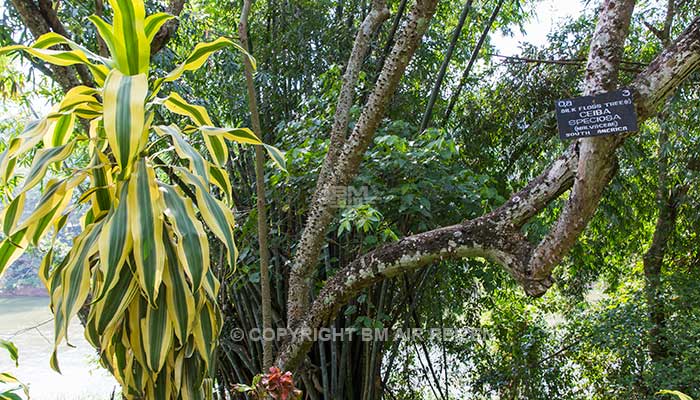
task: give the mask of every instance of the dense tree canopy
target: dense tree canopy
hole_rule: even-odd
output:
[[[151,384],[123,384],[131,398],[198,398],[209,391],[220,400],[256,394],[233,384],[254,382],[267,391],[286,378],[277,372],[253,378],[273,365],[292,372],[296,384],[310,399],[593,398],[660,398],[659,390],[676,390],[700,399],[700,191],[700,2],[693,0],[605,0],[587,3],[582,14],[555,26],[544,46],[523,44],[517,56],[501,55],[491,41],[495,34],[517,31],[537,12],[538,1],[500,0],[267,0],[226,2],[170,0],[145,2],[146,15],[165,12],[178,16],[152,32],[148,53],[151,91],[145,103],[153,120],[145,122],[148,147],[138,152],[146,161],[133,167],[160,185],[165,201],[183,203],[188,218],[172,214],[173,203],[162,209],[165,240],[168,280],[179,274],[185,289],[182,299],[197,298],[197,309],[220,320],[220,336],[206,350],[188,330],[170,331],[173,360],[160,359],[177,383],[180,353],[202,371],[186,385],[193,392],[160,392],[153,361],[138,359],[131,364],[111,364],[109,345],[91,336],[105,363],[119,377],[152,368]],[[40,96],[61,103],[64,94],[82,87],[98,106],[109,101],[100,78],[83,64],[52,66],[27,53],[0,55],[0,90],[14,118],[0,120],[0,148],[10,155],[13,141],[22,135]],[[11,0],[3,7],[1,45],[27,45],[51,31],[103,57],[115,54],[86,19],[93,14],[112,24],[117,4],[138,2]],[[611,136],[562,141],[557,134],[554,100],[611,91],[623,87],[633,90],[640,131]],[[57,164],[49,163],[43,194],[56,182],[69,181],[76,168],[116,165],[112,184],[75,184],[72,204],[83,201],[109,186],[111,206],[87,212],[87,223],[104,224],[119,213],[117,189],[128,186],[117,145],[92,147],[82,141],[104,126],[81,113],[67,132],[77,143]],[[43,271],[58,271],[82,241],[80,222],[71,220],[58,238],[36,241],[5,273],[7,279],[28,279],[45,259]],[[17,161],[18,179],[3,172],[3,241],[0,259],[5,264],[16,246],[12,224],[22,225],[21,215],[8,219],[19,196],[32,207],[42,201],[37,191],[22,192],[22,177],[49,146],[46,142]],[[184,246],[190,243],[178,229],[185,219],[192,222],[212,276],[207,287],[194,277]],[[189,62],[193,47],[226,37],[232,44],[162,86],[160,97],[155,94],[159,78]],[[286,170],[261,154],[264,149],[221,139],[231,157],[218,158],[206,126],[228,127],[226,139],[273,145],[284,151]],[[303,335],[279,335],[269,342],[249,333],[266,327],[316,331],[325,327],[356,332],[343,339],[313,341]],[[235,250],[211,218],[203,197],[231,208],[238,255],[235,273],[229,270]],[[133,284],[140,301],[124,315],[164,312],[178,301],[164,297]],[[100,277],[79,300],[88,333],[100,309]],[[440,334],[366,340],[357,329],[398,332],[417,327]],[[148,270],[136,254],[125,261],[124,281],[137,280]],[[211,120],[201,124],[172,100],[205,107]],[[200,159],[210,167],[211,185],[192,179]],[[106,250],[94,249],[100,256],[81,261],[96,277]],[[255,69],[234,45],[240,43],[255,59]],[[138,351],[133,339],[124,339],[125,352]],[[205,317],[191,309],[195,326]],[[49,285],[54,303],[64,298]],[[75,207],[76,219],[87,210]]]

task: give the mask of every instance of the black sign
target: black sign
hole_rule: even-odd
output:
[[[561,139],[570,139],[584,137],[611,135],[628,132],[633,132],[638,130],[637,118],[633,102],[631,90],[627,88],[594,96],[586,96],[556,101],[556,114],[559,133]]]

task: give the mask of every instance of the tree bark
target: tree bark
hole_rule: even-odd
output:
[[[166,10],[170,14],[176,17],[166,22],[155,35],[151,44],[151,55],[154,55],[160,51],[168,42],[177,30],[179,26],[179,21],[177,17],[179,16],[185,4],[185,0],[171,0]]]
[[[364,59],[370,47],[372,37],[381,25],[390,15],[385,0],[374,0],[370,11],[359,27],[343,78],[342,86],[339,94],[330,135],[330,141],[327,152],[317,183],[325,182],[337,159],[345,142],[347,129],[349,122],[350,112],[353,102],[355,89]]]
[[[265,152],[262,145],[255,145],[255,164],[258,238],[260,262],[260,274],[263,339],[262,343],[263,351],[263,362],[262,369],[265,370],[273,364],[273,342],[267,339],[267,334],[272,328],[272,314],[269,269],[268,231],[267,220],[265,186],[264,168]],[[253,130],[258,137],[262,139],[261,125],[258,111],[256,94],[253,77],[253,68],[248,57],[244,56],[244,68],[250,113]],[[251,51],[248,38],[248,17],[251,6],[251,0],[244,0],[240,21],[238,29],[241,46],[249,52]]]

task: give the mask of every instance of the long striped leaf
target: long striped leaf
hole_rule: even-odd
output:
[[[73,50],[81,52],[85,55],[85,57],[101,63],[105,65],[109,65],[111,64],[110,60],[106,58],[94,53],[85,47],[80,45],[73,41],[63,36],[53,32],[49,32],[40,36],[32,45],[31,47],[39,49],[47,49],[57,45],[66,44]]]
[[[206,186],[196,177],[184,168],[176,168],[180,173],[186,182],[195,186],[195,193],[198,207],[204,220],[213,233],[223,242],[227,249],[229,267],[235,268],[235,263],[237,256],[237,249],[235,245],[233,230],[235,223],[233,214],[229,208],[219,200],[213,197]]]
[[[148,367],[153,372],[158,374],[165,362],[172,343],[173,333],[173,327],[168,316],[167,294],[158,297],[155,307],[149,306],[146,314],[146,318],[141,321],[142,342],[146,353],[146,359]],[[168,288],[162,287],[160,292],[167,292]]]
[[[115,283],[106,293],[103,299],[92,306],[97,309],[95,313],[96,325],[96,333],[102,335],[108,329],[123,320],[125,316],[124,313],[138,291],[138,284],[133,275],[129,267],[125,266],[124,268],[120,268],[118,280]]]
[[[44,136],[44,147],[52,147],[61,146],[67,143],[73,131],[75,123],[75,115],[71,113],[67,113],[59,116],[55,121],[53,130],[51,133]]]
[[[179,127],[172,125],[168,126],[153,126],[156,133],[162,136],[167,135],[171,137],[175,149],[179,157],[189,161],[190,169],[193,173],[200,177],[206,184],[209,180],[207,162],[198,151],[187,142],[180,132]]]
[[[93,193],[92,210],[94,215],[100,215],[108,212],[112,205],[112,200],[114,196],[114,192],[112,175],[109,171],[109,161],[105,155],[100,150],[95,148],[93,151],[93,156],[91,164],[91,172],[92,186],[97,189]]]
[[[178,193],[174,187],[162,184],[161,191],[167,207],[166,214],[172,225],[177,237],[177,252],[179,259],[192,283],[193,292],[199,290],[204,275],[209,271],[209,248],[206,233],[196,216],[191,200]]]
[[[126,63],[125,58],[123,45],[118,47],[114,34],[113,27],[97,15],[93,15],[87,18],[95,27],[99,35],[103,40],[109,50],[112,57],[116,63]]]
[[[162,239],[163,222],[162,215],[162,201],[153,169],[147,166],[144,158],[137,163],[137,167],[129,182],[128,196],[129,222],[133,240],[134,255],[138,280],[150,304],[155,305],[162,279],[164,264],[164,249]]]
[[[0,275],[1,277],[7,266],[13,262],[23,254],[27,246],[26,233],[26,229],[18,231],[12,235],[0,241]]]
[[[121,270],[132,248],[132,238],[130,230],[128,204],[128,185],[123,183],[119,192],[118,205],[114,208],[105,225],[100,235],[99,241],[100,269],[104,278],[104,281],[101,293],[97,295],[97,302],[106,293],[110,291],[117,282]]]
[[[178,262],[178,256],[175,249],[175,245],[171,241],[169,235],[165,234],[163,240],[165,244],[167,263],[164,273],[164,282],[168,289],[167,294],[168,308],[168,312],[174,328],[174,331],[183,347],[186,343],[188,337],[192,330],[192,326],[195,318],[195,307],[193,293],[186,281],[184,273]]]
[[[198,352],[207,366],[210,366],[213,358],[216,345],[216,339],[219,335],[219,331],[220,327],[218,323],[221,318],[217,315],[219,311],[209,303],[205,303],[198,315],[199,317],[195,324],[194,334],[195,344]]]
[[[164,23],[174,18],[174,16],[162,12],[152,14],[147,17],[146,16],[144,28],[147,39],[150,44],[153,39],[160,29]]]
[[[0,48],[0,55],[1,55],[20,50],[25,52],[48,63],[60,66],[69,66],[77,64],[91,64],[83,52],[76,50],[56,50],[35,48],[22,45],[13,45]]]
[[[145,25],[145,9],[143,1],[121,0],[112,0],[111,3],[114,11],[113,22],[113,29],[116,46],[118,50],[116,56],[118,69],[125,74],[131,75],[147,74],[150,58],[150,42],[146,36]],[[125,53],[120,54],[121,50]]]
[[[204,394],[202,389],[202,385],[206,372],[202,361],[195,355],[192,357],[184,360],[181,364],[181,382],[180,395],[183,400],[204,400]]]
[[[177,114],[189,117],[197,126],[205,125],[212,126],[212,121],[205,108],[198,105],[190,104],[177,93],[173,92],[165,98],[156,100],[156,102],[163,105],[170,111]]]
[[[106,79],[104,91],[104,127],[109,144],[121,170],[122,176],[126,176],[130,173],[133,161],[138,155],[141,150],[141,140],[144,129],[145,117],[145,99],[148,88],[146,74],[127,76],[117,70],[113,70]]]
[[[223,137],[226,139],[240,143],[259,145],[262,143],[255,134],[254,132],[247,128],[223,128],[211,126],[200,126],[199,129],[205,136],[210,136]]]
[[[196,46],[186,60],[164,77],[157,79],[154,83],[154,95],[158,92],[162,84],[166,82],[171,82],[179,78],[185,72],[199,69],[206,61],[210,55],[217,51],[229,46],[236,48],[249,58],[254,68],[256,67],[255,59],[244,49],[232,40],[225,38],[219,38],[211,42],[200,43]]]
[[[189,117],[197,126],[211,126],[212,122],[205,108],[201,106],[190,104],[178,94],[174,92],[164,99],[157,99],[155,103],[160,103],[173,113]],[[222,138],[223,135],[204,135],[205,144],[214,161],[220,166],[223,166],[228,158],[228,148],[225,142]]]
[[[68,143],[57,147],[49,147],[38,150],[34,158],[32,165],[24,183],[22,190],[22,192],[25,192],[33,187],[41,181],[45,175],[48,167],[54,163],[65,160],[72,152],[76,141],[72,141]]]
[[[267,144],[263,145],[274,163],[281,170],[287,173],[286,167],[286,163],[284,153],[283,153],[275,147]]]
[[[76,240],[72,249],[66,257],[67,261],[64,267],[59,270],[61,278],[60,283],[60,291],[52,285],[52,303],[55,299],[54,308],[55,319],[54,324],[54,348],[50,363],[53,369],[60,373],[57,354],[58,346],[67,335],[67,331],[71,318],[75,316],[86,300],[90,289],[90,267],[89,258],[96,250],[99,233],[102,227],[102,221],[88,227]]]
[[[212,164],[209,164],[209,174],[211,178],[211,182],[218,186],[226,197],[226,198],[230,204],[232,201],[232,195],[233,191],[229,177],[228,173],[224,169]]]
[[[63,180],[50,180],[44,193],[38,202],[35,208],[26,219],[22,220],[18,227],[14,228],[17,230],[28,228],[27,234],[27,238],[40,236],[50,224],[60,217],[60,213],[65,209],[70,202],[73,191],[84,179],[84,173],[79,173],[74,176]],[[51,220],[40,223],[43,218],[53,213]],[[33,244],[39,240],[32,240]]]
[[[10,235],[14,230],[19,221],[23,211],[26,197],[26,193],[20,193],[10,202],[8,206],[3,209],[2,214],[3,231],[6,235]]]

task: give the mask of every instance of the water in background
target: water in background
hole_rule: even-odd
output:
[[[58,357],[62,375],[55,372],[49,367],[49,361],[53,348],[53,320],[48,305],[49,297],[15,297],[11,298],[0,298],[0,338],[9,339],[19,348],[19,368],[15,368],[5,353],[0,353],[0,371],[13,373],[18,379],[29,385],[32,400],[107,400],[118,385],[111,375],[98,364],[96,353],[84,337],[81,324],[76,317],[70,325],[68,335],[70,342],[75,348],[62,344],[59,348]],[[38,325],[35,329],[27,329]]]

